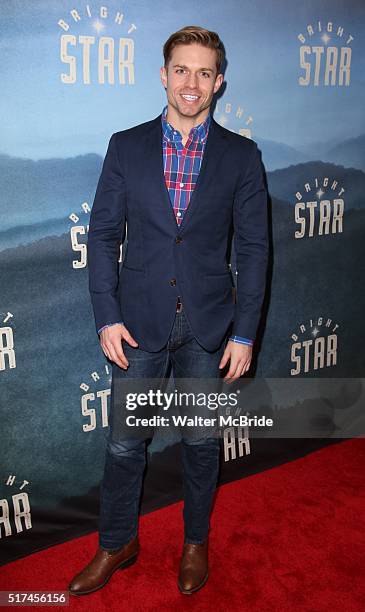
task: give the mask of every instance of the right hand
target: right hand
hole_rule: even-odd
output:
[[[122,346],[122,339],[129,343],[131,346],[136,348],[138,344],[131,335],[125,325],[117,323],[103,329],[99,335],[101,347],[104,353],[110,360],[114,362],[123,369],[127,369],[130,364],[124,354]]]

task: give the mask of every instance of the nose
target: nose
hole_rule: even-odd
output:
[[[187,78],[187,85],[192,89],[196,89],[197,87],[198,82],[197,81],[197,76],[194,72],[190,72]]]

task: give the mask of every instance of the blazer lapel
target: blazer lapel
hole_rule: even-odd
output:
[[[146,145],[147,166],[149,170],[152,182],[151,193],[156,188],[162,200],[166,205],[166,218],[168,222],[173,224],[174,231],[178,227],[173,209],[170,200],[169,193],[166,186],[164,172],[162,145],[162,136],[161,113],[153,122],[151,131],[149,133]]]
[[[189,205],[179,229],[183,230],[190,221],[192,216],[198,207],[203,204],[199,196],[210,183],[218,180],[218,174],[217,170],[221,159],[228,147],[227,141],[219,126],[212,117],[199,174],[197,180],[195,187],[191,195]]]

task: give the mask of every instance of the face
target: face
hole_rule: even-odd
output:
[[[203,111],[210,107],[214,93],[218,91],[224,79],[223,74],[217,74],[216,61],[216,51],[194,43],[189,45],[178,45],[173,49],[167,69],[161,67],[161,80],[166,90],[168,103],[182,117],[198,118]]]

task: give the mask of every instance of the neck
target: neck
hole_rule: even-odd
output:
[[[209,107],[201,111],[197,116],[191,117],[182,116],[175,108],[168,104],[166,119],[171,124],[173,128],[181,133],[183,137],[187,138],[189,135],[191,129],[197,125],[205,121],[208,116],[210,111]]]

